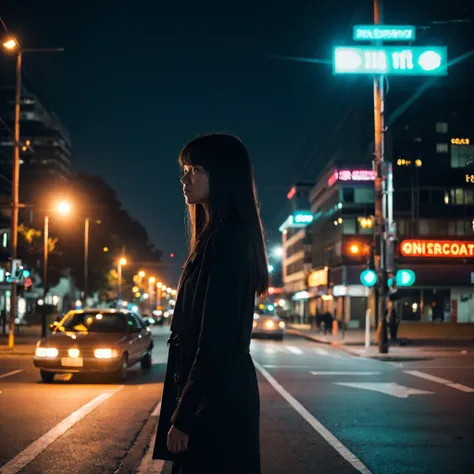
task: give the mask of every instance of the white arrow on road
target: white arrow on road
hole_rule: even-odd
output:
[[[407,398],[411,395],[424,395],[433,394],[434,392],[416,389],[397,384],[392,382],[388,383],[346,383],[343,382],[335,384],[339,385],[379,392],[399,398]]]

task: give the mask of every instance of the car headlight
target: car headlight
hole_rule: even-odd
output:
[[[285,327],[285,323],[284,321],[280,321],[279,324],[279,328],[284,329]]]
[[[74,358],[78,358],[80,354],[80,350],[76,348],[70,348],[68,351],[68,353],[69,357]]]
[[[265,324],[266,328],[271,329],[273,329],[275,327],[275,323],[274,322],[269,320]]]
[[[56,348],[40,347],[36,347],[35,351],[35,355],[36,357],[49,358],[54,358],[58,356],[58,349]]]
[[[113,349],[109,348],[99,348],[101,349],[96,349],[94,350],[94,354],[95,358],[102,359],[107,359],[116,358],[117,356],[117,351]]]

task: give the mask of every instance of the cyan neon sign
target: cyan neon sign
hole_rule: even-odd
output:
[[[418,76],[429,75],[447,75],[447,47],[435,47],[371,46],[365,47],[334,47],[333,68],[333,74],[376,74],[399,75],[414,75]]]
[[[416,30],[414,26],[404,25],[355,25],[353,28],[353,39],[357,41],[413,41],[416,37]]]

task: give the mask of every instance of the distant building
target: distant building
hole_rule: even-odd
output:
[[[312,215],[309,208],[309,193],[315,182],[296,182],[287,195],[289,201],[288,210],[288,216],[279,229],[282,234],[282,246],[283,250],[282,261],[282,271],[284,291],[291,302],[290,312],[304,318],[308,315],[307,279],[311,266],[311,245],[312,241],[310,224],[312,220]]]
[[[332,162],[323,170],[310,194],[310,207],[313,218],[311,226],[312,234],[312,268],[308,280],[309,314],[329,312],[340,321],[345,321],[349,326],[363,327],[365,323],[365,312],[367,307],[369,292],[360,282],[360,273],[365,269],[372,239],[374,204],[374,174],[369,164],[356,166]]]
[[[474,292],[473,288],[474,262],[474,119],[472,112],[474,105],[474,95],[472,90],[441,88],[419,99],[392,126],[389,137],[389,149],[394,167],[395,200],[394,205],[399,244],[396,259],[397,267],[412,269],[416,274],[416,283],[411,287],[400,291],[399,309],[403,320],[426,321],[474,322]]]
[[[20,158],[21,162],[20,171],[20,197],[24,203],[35,202],[42,198],[41,193],[57,187],[59,188],[67,185],[71,171],[71,144],[69,132],[64,126],[56,115],[45,108],[35,95],[23,89],[21,96],[20,129]],[[14,88],[2,88],[0,92],[0,114],[5,124],[0,130],[0,172],[10,179],[12,169],[14,105]]]

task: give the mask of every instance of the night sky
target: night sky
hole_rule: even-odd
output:
[[[334,79],[329,65],[305,64],[270,57],[276,55],[330,59],[334,43],[351,44],[352,24],[373,22],[371,0],[328,2],[309,1],[273,2],[147,1],[119,2],[111,0],[52,2],[3,1],[0,12],[11,33],[18,34],[24,47],[65,47],[65,53],[25,56],[26,84],[46,106],[56,112],[72,133],[75,169],[102,176],[116,189],[127,210],[148,229],[151,240],[167,254],[174,251],[178,262],[185,256],[184,221],[184,203],[178,179],[177,153],[185,142],[200,133],[224,129],[236,133],[247,146],[253,160],[265,227],[270,240],[278,242],[278,226],[285,218],[284,206],[288,189],[296,179],[315,179],[318,171],[328,158],[324,143],[353,99],[367,93],[370,114],[370,87],[364,81]],[[393,0],[385,3],[385,23],[421,24],[434,20],[472,17],[471,1],[416,2],[416,8],[407,4],[402,12]],[[229,181],[232,177],[232,167],[229,163]]]

